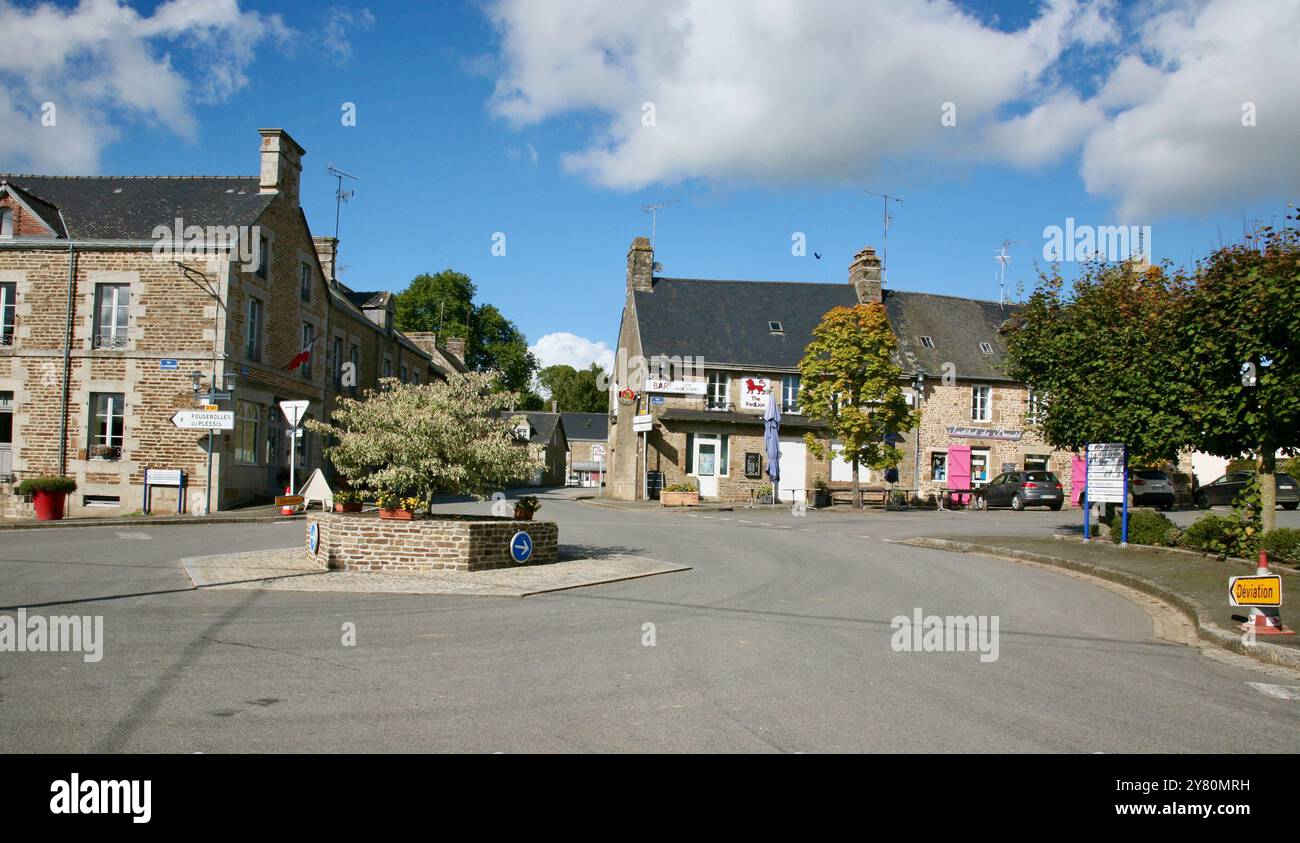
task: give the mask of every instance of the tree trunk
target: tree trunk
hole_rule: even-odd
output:
[[[853,504],[854,508],[860,510],[863,508],[861,491],[859,481],[859,464],[856,455],[852,462],[852,476]]]
[[[1261,450],[1258,477],[1262,510],[1262,530],[1266,533],[1276,528],[1276,477],[1275,473],[1276,449],[1269,445],[1265,445]]]

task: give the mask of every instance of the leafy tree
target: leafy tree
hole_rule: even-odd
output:
[[[1004,328],[1008,352],[1005,368],[1011,378],[1029,384],[1040,398],[1036,426],[1052,446],[1077,452],[1091,442],[1123,442],[1128,446],[1131,464],[1151,464],[1174,459],[1189,440],[1187,405],[1192,391],[1181,375],[1179,329],[1187,293],[1186,285],[1160,267],[1139,268],[1130,264],[1089,263],[1067,293],[1058,266],[1041,275],[1034,291]]]
[[[1249,451],[1257,455],[1263,531],[1276,528],[1276,452],[1293,453],[1300,444],[1300,331],[1300,232],[1290,226],[1281,228],[1265,227],[1241,244],[1221,247],[1194,270],[1195,283],[1177,341],[1186,379],[1194,391],[1189,405],[1191,442],[1202,451],[1228,458]],[[1300,214],[1287,217],[1293,223]]]
[[[422,274],[413,279],[408,288],[396,297],[396,326],[399,330],[438,332],[440,336],[467,337],[466,362],[470,369],[483,372],[499,372],[502,388],[520,393],[520,406],[526,408],[540,407],[541,400],[529,392],[529,386],[537,369],[537,362],[529,350],[525,335],[493,305],[473,303],[478,288],[467,275],[448,269],[432,275]]]
[[[913,429],[919,422],[919,413],[908,407],[901,388],[902,370],[891,360],[897,344],[882,304],[835,307],[823,316],[800,364],[801,381],[800,404],[802,411],[828,424],[831,435],[843,445],[843,457],[851,462],[854,507],[862,508],[859,468],[862,463],[878,471],[897,466],[903,454],[885,441],[887,436]],[[833,455],[829,442],[824,444],[810,433],[804,437],[810,451],[821,460]]]
[[[417,497],[428,504],[440,491],[484,497],[542,466],[532,449],[519,446],[511,419],[499,415],[518,401],[518,395],[497,389],[497,379],[487,373],[453,374],[446,383],[406,384],[397,379],[383,379],[380,389],[368,390],[362,400],[340,397],[329,421],[307,420],[306,427],[334,441],[325,451],[332,464],[353,488],[384,494]]]
[[[587,369],[579,371],[568,365],[561,364],[543,368],[538,375],[538,380],[549,392],[552,400],[558,403],[561,412],[605,412],[608,407],[609,398],[606,392],[599,387],[598,383],[603,372],[597,364],[593,364]]]

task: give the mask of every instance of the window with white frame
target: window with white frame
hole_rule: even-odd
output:
[[[280,465],[283,461],[281,448],[282,432],[281,421],[282,415],[278,407],[272,406],[268,408],[267,418],[265,448],[265,464],[271,466]]]
[[[728,410],[729,398],[729,376],[724,372],[712,371],[708,373],[706,396],[706,405],[709,410]]]
[[[782,413],[799,414],[799,396],[801,381],[800,375],[787,375],[782,378]]]
[[[8,239],[13,237],[14,233],[14,220],[12,208],[0,208],[0,238]]]
[[[990,453],[988,449],[971,449],[971,486],[977,488],[986,485],[989,479],[989,467]]]
[[[89,458],[115,460],[120,458],[124,437],[124,393],[92,393],[89,446]]]
[[[98,284],[95,291],[96,301],[94,316],[93,348],[125,348],[127,343],[127,331],[129,308],[129,284]]]
[[[311,299],[311,288],[312,274],[310,264],[304,261],[300,263],[300,300],[305,303],[310,303]]]
[[[256,271],[256,275],[263,279],[267,279],[269,274],[269,266],[271,257],[270,250],[270,241],[268,237],[264,235],[259,238],[259,246],[258,263]]]
[[[237,405],[235,440],[235,462],[246,464],[256,464],[259,441],[260,415],[260,407],[253,402],[239,401]]]
[[[971,396],[971,420],[987,422],[991,420],[991,406],[992,388],[988,386],[973,386]]]
[[[0,283],[0,345],[13,345],[15,332],[16,316],[16,283]]]
[[[311,380],[313,364],[314,360],[313,349],[315,334],[315,328],[313,324],[305,321],[302,326],[302,349],[307,352],[307,359],[300,365],[299,370],[304,380]]]
[[[935,482],[946,482],[947,478],[947,452],[932,452],[930,456],[930,479]]]
[[[253,362],[261,362],[262,356],[262,343],[264,312],[264,303],[256,297],[249,297],[248,302],[247,312],[246,355],[247,359]]]

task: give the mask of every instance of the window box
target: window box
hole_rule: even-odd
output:
[[[662,506],[693,506],[698,505],[700,498],[699,491],[670,491],[664,490],[660,492],[660,501]]]

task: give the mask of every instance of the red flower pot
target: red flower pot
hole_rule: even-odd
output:
[[[349,512],[361,512],[363,507],[363,503],[335,503],[334,508],[334,512],[338,513]]]
[[[401,509],[380,509],[379,512],[381,520],[398,520],[409,521],[413,520],[414,514],[413,510]]]
[[[36,516],[39,521],[61,520],[64,516],[66,496],[66,492],[35,491],[33,495],[33,502]]]
[[[514,516],[515,520],[525,520],[529,521],[533,520],[534,511],[521,507],[516,507],[514,511]]]

